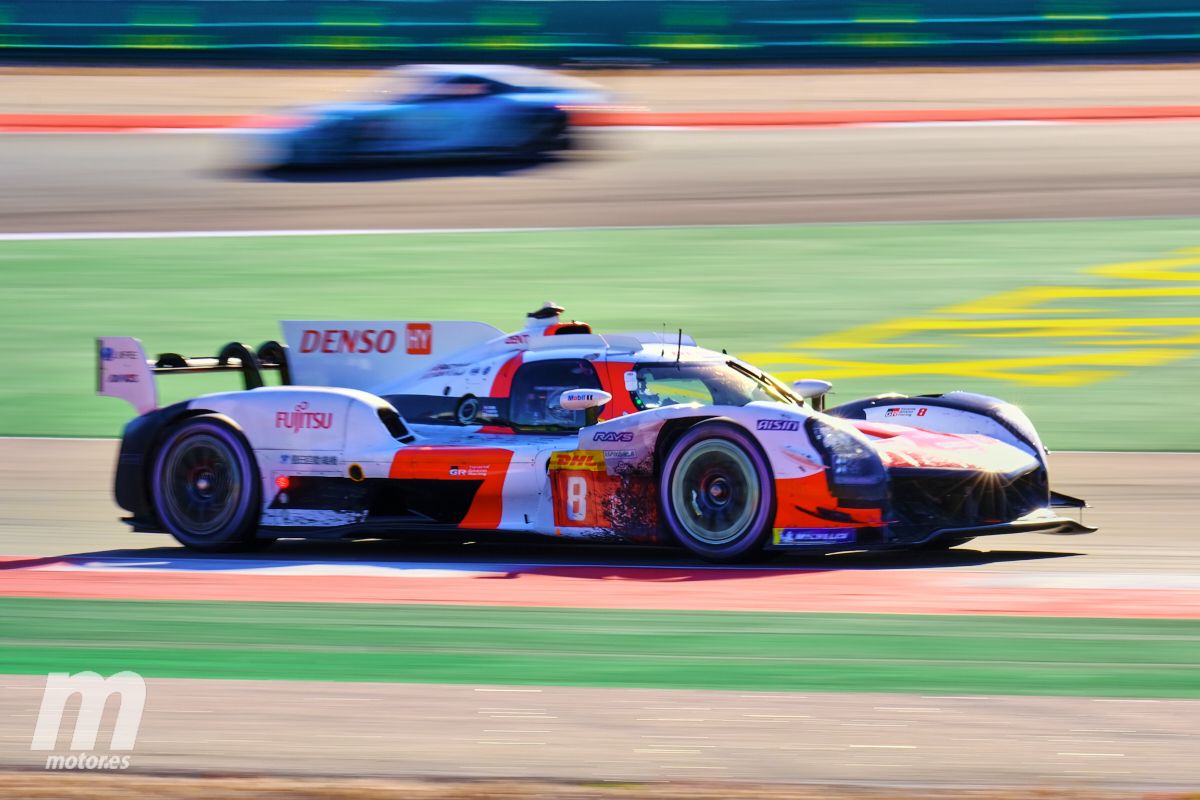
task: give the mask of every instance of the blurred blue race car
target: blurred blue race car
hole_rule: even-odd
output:
[[[607,96],[596,84],[526,67],[491,65],[415,65],[388,71],[359,101],[315,106],[290,111],[272,126],[255,134],[255,164],[262,167],[317,166],[378,161],[477,158],[538,158],[570,146],[569,109],[592,107],[605,103]]]

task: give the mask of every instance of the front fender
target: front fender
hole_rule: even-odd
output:
[[[803,423],[816,412],[804,407],[772,402],[757,402],[742,406],[708,406],[697,404],[681,404],[643,411],[600,423],[580,430],[578,448],[582,450],[597,450],[604,453],[606,464],[652,465],[658,449],[660,435],[670,426],[689,421],[696,423],[716,417],[727,418],[747,430],[762,447],[777,479],[803,477],[824,471],[823,457],[809,439]]]
[[[981,434],[1016,447],[1033,456],[1046,467],[1046,450],[1033,424],[1018,407],[997,398],[974,393],[957,391],[939,395],[917,396],[883,395],[844,404],[829,410],[827,414],[844,418],[909,426],[942,433],[963,434]]]

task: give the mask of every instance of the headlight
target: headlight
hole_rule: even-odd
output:
[[[851,427],[832,424],[813,416],[807,423],[807,428],[814,445],[824,455],[830,485],[835,495],[841,497],[848,493],[838,488],[851,488],[849,493],[864,500],[875,496],[876,492],[864,491],[862,487],[878,487],[882,492],[886,479],[886,474],[880,458],[866,437]]]

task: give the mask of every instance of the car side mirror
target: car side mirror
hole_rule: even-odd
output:
[[[581,411],[600,407],[612,401],[612,395],[605,391],[592,389],[574,389],[565,391],[560,395],[559,402],[560,407],[569,411]]]
[[[810,404],[816,411],[823,411],[825,407],[825,396],[833,386],[830,382],[817,379],[802,379],[793,382],[792,386],[795,393]]]
[[[606,391],[591,389],[576,389],[563,392],[559,399],[560,408],[570,411],[586,411],[586,426],[595,425],[598,421],[600,409],[612,400],[612,395]]]

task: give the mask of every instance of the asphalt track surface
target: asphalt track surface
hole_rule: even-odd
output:
[[[1128,64],[1121,66],[1054,66],[991,68],[925,67],[921,68],[731,69],[696,69],[584,71],[574,75],[601,85],[618,105],[660,111],[777,111],[783,109],[857,109],[984,108],[1067,106],[1182,106],[1200,104],[1200,69],[1193,64]],[[0,67],[6,91],[0,98],[0,113],[73,114],[260,114],[273,109],[360,98],[381,74],[375,69],[289,69],[42,67]]]
[[[587,148],[552,163],[406,166],[264,174],[240,168],[246,153],[238,136],[209,134],[5,134],[0,159],[6,189],[0,197],[0,232],[75,231],[535,227],[663,225],[1200,215],[1200,159],[1194,157],[1200,122],[1172,122],[883,127],[733,131],[709,130],[618,130],[589,135]]]
[[[751,782],[952,786],[1088,786],[1189,789],[1195,784],[1194,701],[862,694],[821,694],[449,685],[171,680],[148,680],[145,711],[130,772],[231,774],[254,773],[397,777],[538,778],[590,781],[718,780]],[[24,745],[38,710],[44,677],[0,675],[0,735]],[[47,754],[9,746],[0,754],[0,768],[41,769]]]

